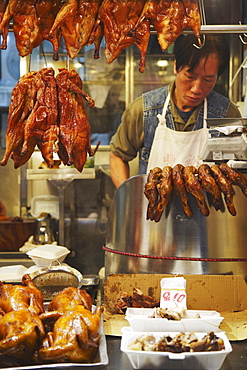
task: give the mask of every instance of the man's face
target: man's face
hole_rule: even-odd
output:
[[[193,72],[189,72],[189,68],[185,67],[177,71],[174,65],[174,72],[176,76],[175,83],[175,92],[174,101],[180,110],[187,111],[191,110],[195,107],[198,106],[211,91],[214,87],[217,80],[219,63],[218,56],[215,54],[211,54],[206,61],[206,59],[202,59],[197,68]]]

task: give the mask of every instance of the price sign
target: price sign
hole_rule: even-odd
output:
[[[183,278],[176,277],[174,278],[165,278],[161,280],[161,292],[160,307],[163,308],[169,308],[176,307],[187,308],[186,305],[186,280]]]

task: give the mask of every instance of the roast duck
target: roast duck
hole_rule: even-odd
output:
[[[163,213],[165,208],[171,200],[171,196],[173,189],[181,202],[183,210],[186,216],[191,217],[193,213],[189,203],[188,194],[190,194],[194,197],[200,211],[204,216],[208,216],[210,212],[205,195],[208,194],[208,199],[217,212],[219,210],[224,210],[224,200],[229,213],[234,216],[237,214],[233,199],[234,195],[234,190],[233,186],[238,186],[241,190],[243,194],[247,197],[247,180],[241,172],[231,167],[225,163],[210,165],[203,163],[197,168],[193,166],[185,166],[178,164],[173,167],[167,165],[162,169],[158,167],[151,169],[148,175],[144,190],[144,194],[148,200],[147,213],[146,218],[155,222],[159,222]]]
[[[26,163],[31,156],[36,146],[39,148],[46,163],[49,168],[54,167],[53,153],[56,152],[65,165],[74,165],[78,171],[82,171],[87,158],[87,154],[94,155],[95,151],[92,151],[90,144],[90,126],[84,106],[83,100],[85,99],[90,107],[94,107],[94,102],[92,98],[82,90],[82,82],[78,74],[74,70],[60,69],[56,77],[53,68],[44,68],[39,71],[29,72],[20,78],[13,90],[8,115],[8,125],[6,133],[6,149],[0,165],[5,166],[10,156],[13,160],[15,169]]]
[[[19,55],[23,57],[31,53],[33,49],[41,44],[43,40],[48,40],[53,44],[53,60],[59,60],[58,52],[62,38],[70,58],[75,58],[83,46],[93,44],[95,45],[95,59],[99,58],[99,50],[103,37],[105,38],[105,55],[109,64],[117,57],[122,50],[133,44],[137,46],[141,56],[139,70],[143,73],[145,66],[145,58],[150,36],[150,25],[157,31],[157,38],[162,51],[166,50],[185,29],[191,29],[197,37],[200,45],[200,15],[197,0],[73,0],[1,0],[0,5],[0,32],[2,36],[1,48],[6,50],[8,33],[11,22],[16,41],[16,45]]]
[[[22,285],[16,285],[0,283],[0,358],[2,367],[23,366],[27,365],[64,362],[91,362],[98,347],[100,335],[99,331],[100,327],[101,316],[103,308],[99,306],[92,314],[92,301],[90,296],[86,291],[70,287],[65,289],[58,293],[48,305],[48,309],[45,313],[42,294],[34,285],[29,275],[24,275]]]

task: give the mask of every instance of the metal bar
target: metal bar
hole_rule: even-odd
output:
[[[242,34],[247,33],[247,25],[201,25],[201,32],[202,34],[213,33],[231,33]],[[184,34],[188,34],[193,33],[193,32],[194,31],[185,29],[183,32]],[[154,27],[151,27],[151,32],[152,34],[156,34],[157,33],[156,30],[152,29]]]

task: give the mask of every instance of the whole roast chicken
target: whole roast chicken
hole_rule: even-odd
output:
[[[35,364],[35,354],[45,336],[45,332],[43,324],[38,315],[31,312],[25,309],[20,309],[17,311],[11,311],[5,314],[0,317],[0,351],[1,365],[6,364],[10,366],[26,365]]]
[[[90,295],[85,291],[74,288],[66,288],[56,295],[50,303],[48,307],[48,312],[41,314],[40,317],[45,327],[49,329],[45,339],[44,339],[41,347],[38,352],[38,357],[41,362],[89,362],[98,346],[100,334],[99,330],[100,328],[101,316],[103,311],[103,307],[97,307],[94,313],[91,312],[92,303]]]
[[[6,284],[0,282],[0,308],[4,314],[13,311],[25,310],[32,313],[38,315],[44,312],[43,299],[42,293],[36,288],[31,279],[29,275],[25,274],[22,279],[22,285],[18,285]]]

